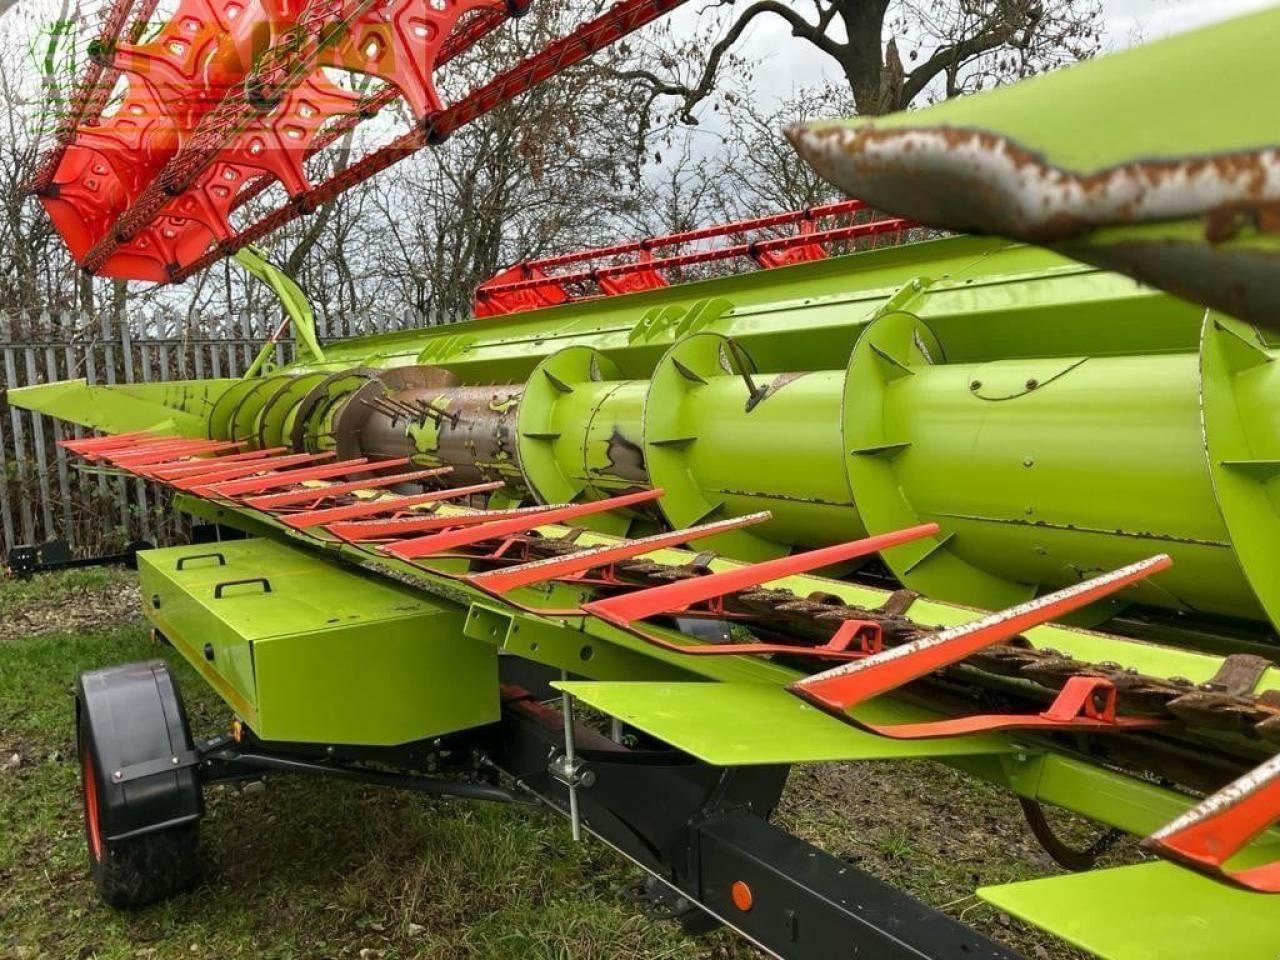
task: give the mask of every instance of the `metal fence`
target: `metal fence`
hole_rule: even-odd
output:
[[[65,538],[79,555],[92,555],[118,550],[132,540],[142,539],[159,544],[174,542],[188,534],[189,519],[173,513],[163,492],[140,481],[95,472],[66,454],[56,441],[86,435],[86,430],[8,404],[8,388],[78,378],[109,384],[238,376],[246,369],[279,321],[279,316],[163,317],[114,321],[106,317],[48,313],[36,315],[0,315],[0,563],[12,546]],[[318,322],[321,340],[412,326],[399,317],[363,317],[358,320]],[[292,356],[292,343],[277,345],[276,361],[287,362]]]

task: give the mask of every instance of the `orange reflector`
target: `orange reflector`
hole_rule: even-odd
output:
[[[731,886],[731,898],[733,903],[737,909],[743,912],[748,912],[752,909],[754,902],[754,896],[750,886],[745,882],[740,880],[734,882]]]

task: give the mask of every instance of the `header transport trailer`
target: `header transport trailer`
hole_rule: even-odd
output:
[[[1011,951],[768,823],[792,764],[927,758],[1004,788],[1022,800],[1032,831],[1069,873],[980,889],[980,897],[1103,958],[1271,959],[1280,875],[1272,823],[1280,814],[1277,527],[1277,345],[1272,334],[1274,118],[1222,96],[1195,137],[1114,122],[1125,111],[1198,107],[1206,84],[1263,84],[1280,17],[1268,12],[966,101],[892,118],[791,132],[822,170],[874,205],[915,219],[878,218],[857,202],[512,267],[477,292],[477,320],[439,328],[320,345],[298,290],[248,245],[313,202],[395,161],[381,152],[339,183],[307,184],[301,162],[333,130],[302,109],[317,62],[354,63],[344,36],[424,43],[437,63],[520,11],[515,7],[400,3],[435,26],[424,35],[377,26],[358,3],[255,10],[271,29],[216,31],[227,5],[186,0],[175,30],[210,31],[207,110],[193,137],[139,146],[117,118],[164,116],[154,76],[185,78],[182,44],[112,42],[113,55],[89,68],[79,124],[106,72],[154,63],[111,119],[63,130],[37,189],[84,268],[109,275],[174,280],[232,252],[282,293],[295,329],[298,359],[275,368],[262,356],[245,378],[99,387],[79,380],[10,391],[10,401],[103,432],[64,444],[91,464],[170,487],[176,507],[219,526],[223,539],[138,555],[146,616],[228,705],[234,722],[211,740],[192,734],[173,680],[159,661],[84,674],[76,700],[90,864],[105,900],[121,908],[151,903],[193,884],[204,785],[277,771],[335,777],[476,800],[543,803],[643,867],[673,911],[722,921],[778,957],[1011,958]],[[627,1],[447,108],[420,73],[383,71],[421,119],[394,157],[416,149],[672,6]],[[1104,871],[1049,830],[1045,805],[1142,838],[1149,860]],[[991,238],[956,236],[832,257],[832,241],[916,229],[918,224],[1011,233],[1071,254]],[[1105,116],[1104,172],[1082,168],[1047,121]],[[294,204],[237,234],[228,212],[271,175],[288,184]],[[674,267],[736,257],[763,270],[675,286]],[[316,121],[265,159],[238,140],[286,130],[295,115]],[[219,35],[268,47],[254,58],[218,46]],[[1183,184],[1175,199],[1159,200],[1157,167]],[[753,230],[791,226],[793,234],[738,243]],[[580,704],[611,724],[583,723]]]

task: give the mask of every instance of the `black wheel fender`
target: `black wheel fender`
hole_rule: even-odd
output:
[[[77,723],[88,743],[95,767],[101,831],[106,842],[120,841],[198,821],[204,812],[198,758],[194,749],[185,712],[176,684],[163,661],[149,661],[89,671],[80,675],[77,691]]]

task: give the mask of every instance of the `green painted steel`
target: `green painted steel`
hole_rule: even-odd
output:
[[[1048,750],[1045,743],[1007,734],[910,745],[875,739],[833,718],[805,709],[782,689],[800,674],[782,665],[750,657],[682,657],[590,617],[540,616],[502,603],[453,578],[385,558],[377,562],[439,602],[467,610],[464,635],[505,652],[591,679],[567,687],[586,702],[622,714],[632,723],[713,762],[814,762],[830,759],[870,759],[909,755],[936,759],[1032,800],[1063,807],[1141,836],[1184,812],[1191,799],[1151,783]],[[1211,678],[1222,664],[1220,657],[1047,624],[1026,634],[1035,647],[1057,649],[1080,660],[1119,662],[1152,676],[1183,676],[1198,684]],[[877,607],[889,597],[887,590],[804,575],[774,583],[802,596],[817,592],[833,594],[848,603]],[[294,542],[299,548],[314,547],[314,540],[262,518],[256,520],[204,501],[183,501],[210,519],[241,525]],[[915,621],[949,627],[979,617],[979,612],[918,597],[907,612]],[[869,706],[872,722],[902,722],[921,718],[920,708],[885,698]],[[679,564],[692,558],[689,551],[669,548],[650,555],[658,563]],[[1258,690],[1280,689],[1280,670],[1270,669],[1260,680]],[[331,546],[354,561],[370,562],[370,556],[350,545]],[[578,540],[584,545],[612,542],[612,535],[586,532]],[[711,570],[728,570],[738,562],[719,557],[710,561]],[[543,527],[544,536],[565,535],[565,528]],[[1250,923],[1246,903],[1234,922]],[[348,688],[348,699],[361,699],[357,687]],[[1073,909],[1068,901],[1058,906],[1063,913]]]
[[[879,760],[1010,754],[1017,750],[1011,739],[994,736],[953,737],[937,742],[887,739],[836,721],[776,686],[745,683],[666,683],[562,681],[552,684],[580,701],[715,766],[818,762],[838,760]],[[921,722],[938,718],[938,714],[883,697],[858,707],[855,717],[876,725]]]
[[[668,492],[660,504],[667,519],[675,527],[767,509],[774,518],[758,532],[739,531],[706,540],[707,546],[744,559],[763,559],[785,553],[792,545],[819,544],[860,538],[864,533],[848,491],[838,433],[841,374],[831,371],[755,376],[755,363],[743,346],[718,334],[704,333],[685,338],[670,349],[654,372],[645,403],[645,453],[652,483]]]
[[[1275,362],[1278,352],[1262,345],[1253,329],[1240,322],[1218,317],[1205,324],[1200,361],[1201,406],[1206,450],[1217,501],[1234,550],[1257,597],[1273,623],[1280,623],[1280,559],[1275,546],[1280,540],[1280,492],[1272,482],[1280,473],[1280,408],[1276,403],[1280,365]]]
[[[209,428],[208,413],[220,396],[244,382],[235,379],[123,384],[104,386],[77,380],[9,389],[7,395],[9,402],[15,406],[36,410],[70,422],[84,424],[109,433],[119,433],[146,430],[195,437],[205,437]]]
[[[593,518],[589,524],[616,533],[696,523],[768,510],[769,522],[707,541],[706,548],[744,559],[759,559],[932,520],[940,524],[940,536],[890,551],[885,559],[899,580],[933,598],[988,608],[1004,606],[1163,550],[1174,556],[1174,568],[1075,619],[1097,624],[1128,603],[1274,625],[1280,605],[1267,531],[1280,524],[1270,485],[1276,438],[1266,372],[1273,368],[1266,339],[1242,324],[1148,291],[1125,279],[1062,264],[1045,253],[960,239],[773,271],[771,279],[738,278],[744,293],[735,298],[729,280],[674,289],[665,308],[649,306],[653,293],[585,305],[577,320],[555,324],[556,310],[417,334],[410,359],[435,358],[446,366],[293,367],[241,381],[161,385],[101,407],[84,405],[86,387],[38,387],[12,393],[12,401],[95,424],[109,411],[113,430],[149,427],[167,418],[179,432],[344,455],[407,456],[421,466],[450,465],[459,484],[499,478],[509,486],[504,499],[554,503],[599,498],[650,485],[665,490],[657,511]],[[512,330],[536,322],[552,324],[541,337],[521,342],[526,381],[494,382],[515,360],[484,362],[474,358],[513,344]],[[376,397],[409,398],[439,412],[416,419],[369,410]],[[599,325],[631,315],[626,348],[609,349],[615,334]],[[821,294],[842,266],[847,292]],[[189,414],[217,397],[202,429]],[[921,251],[938,256],[938,271],[922,270]],[[816,294],[798,299],[779,274]],[[352,349],[350,342],[329,347],[330,361]]]
[[[938,760],[1025,797],[1068,809],[1131,832],[1146,834],[1185,810],[1191,800],[1146,781],[1057,752],[1047,743],[1014,735],[995,735],[911,744],[877,738],[805,706],[783,690],[799,673],[778,663],[743,657],[689,657],[650,645],[641,638],[589,617],[539,614],[497,600],[440,571],[373,556],[347,544],[331,542],[326,546],[352,561],[373,564],[414,583],[433,604],[466,612],[461,633],[472,642],[589,678],[565,685],[578,698],[711,762],[728,764],[760,762],[816,762],[834,759],[865,760],[910,756]],[[1035,647],[1056,649],[1082,660],[1119,662],[1152,676],[1183,676],[1198,684],[1215,675],[1222,658],[1048,624],[1026,634]],[[182,501],[212,519],[240,525],[297,547],[314,549],[317,541],[264,516],[255,517],[208,501]],[[849,603],[875,608],[889,597],[886,590],[806,575],[774,583],[798,594],[829,593]],[[1011,904],[1005,909],[1063,933],[1079,898],[1040,899],[1034,911]],[[950,626],[979,617],[979,612],[918,597],[906,613],[918,622]],[[324,654],[341,665],[346,687],[337,715],[344,725],[365,701],[367,681],[338,650]],[[1256,930],[1257,909],[1249,899],[1221,901],[1212,896],[1204,910],[1218,923]],[[921,719],[921,709],[891,698],[867,704],[865,718],[879,723]],[[294,685],[302,702],[315,680],[283,663],[270,664],[281,685]],[[1169,890],[1169,909],[1194,918],[1203,907],[1180,885]],[[364,590],[363,578],[343,567],[348,584],[333,584],[324,594],[340,596]],[[517,599],[562,609],[567,598],[527,589]],[[678,565],[693,558],[688,550],[670,549],[653,553],[654,561]],[[581,545],[615,541],[611,534],[586,531],[578,536]],[[1280,671],[1268,670],[1258,689],[1280,689]],[[726,570],[739,563],[720,556],[709,561],[712,570]],[[561,527],[543,527],[543,536],[560,536],[570,532]],[[1104,955],[1133,960],[1143,955],[1121,950]]]
[[[647,483],[643,446],[643,415],[646,381],[624,381],[616,364],[590,346],[570,346],[548,356],[536,366],[520,393],[516,427],[517,453],[525,487],[545,502],[568,502],[575,499],[598,500],[626,492]],[[612,527],[614,533],[626,531],[628,517],[606,514],[584,520],[590,528]]]
[[[281,269],[270,262],[264,252],[252,246],[239,250],[233,258],[252,275],[268,285],[280,300],[302,353],[313,362],[322,363],[325,358],[316,336],[314,312],[305,293],[299,285]],[[253,377],[269,365],[269,358],[273,350],[273,344],[267,343],[261,350],[245,373],[245,377]]]
[[[1057,166],[1082,174],[1099,173],[1127,162],[1136,156],[1155,158],[1249,150],[1275,142],[1275,111],[1259,110],[1249,97],[1222,98],[1223,89],[1251,90],[1267,72],[1280,24],[1280,11],[1269,10],[1135,47],[1120,53],[973,96],[951,98],[921,110],[878,117],[813,123],[817,129],[903,130],[935,125],[960,131],[996,130]],[[1156,118],[1160,121],[1099,126],[1097,118],[1111,115]],[[1231,50],[1229,57],[1211,55],[1215,48]]]
[[[1168,863],[1145,864],[980,888],[977,895],[1001,910],[1051,932],[1077,946],[1107,960],[1275,960],[1275,929],[1280,920],[1280,899],[1235,888]],[[1273,859],[1280,851],[1273,846],[1269,853]]]
[[[939,537],[891,550],[884,558],[901,581],[931,597],[988,608],[1002,607],[1163,550],[1175,557],[1174,569],[1077,618],[1100,623],[1128,603],[1262,621],[1273,601],[1265,524],[1280,522],[1265,485],[1280,463],[1221,466],[1259,459],[1242,452],[1233,459],[1207,456],[1224,430],[1213,417],[1202,423],[1202,407],[1217,397],[1195,351],[1129,355],[1078,355],[949,364],[950,344],[921,318],[899,310],[876,319],[854,349],[848,369],[759,374],[746,348],[720,334],[696,333],[675,344],[656,365],[641,406],[638,382],[590,378],[589,363],[600,378],[613,368],[586,348],[572,347],[538,367],[532,383],[536,413],[521,413],[521,451],[528,450],[532,466],[522,464],[530,493],[547,503],[648,483],[666,491],[660,503],[666,521],[675,527],[767,509],[771,522],[707,542],[709,547],[743,559],[761,559],[797,546],[826,544],[933,520],[942,527]],[[1254,541],[1259,577],[1246,576],[1227,518],[1243,509],[1221,499],[1231,481],[1250,484],[1259,506],[1237,521],[1245,545]],[[1214,317],[1205,344],[1227,335],[1250,342],[1259,371],[1271,371],[1269,355],[1252,331],[1222,334],[1226,320]],[[1261,430],[1274,407],[1261,380],[1247,401]],[[548,380],[547,367],[562,361],[579,364],[578,377]],[[636,437],[643,437],[643,478],[633,458]],[[1222,416],[1238,423],[1234,406]]]
[[[493,722],[498,718],[497,648],[464,635],[464,610],[384,580],[367,576],[271,540],[249,539],[146,551],[139,555],[140,584],[147,614],[157,628],[261,738],[272,741],[335,744],[394,745]]]
[[[314,372],[281,379],[280,385],[260,407],[254,419],[252,438],[256,447],[262,449],[291,445],[292,429],[302,401],[327,375],[321,372]]]
[[[742,343],[762,369],[776,371],[838,367],[849,353],[862,327],[881,312],[906,305],[931,319],[953,343],[957,359],[1096,352],[1130,352],[1195,348],[1203,309],[1142,287],[1126,278],[1088,268],[1041,249],[979,238],[959,237],[867,252],[788,267],[417,331],[363,337],[325,345],[327,367],[425,365],[447,367],[464,383],[523,382],[542,359],[571,344],[595,347],[616,363],[625,378],[647,378],[665,351],[679,339],[705,328],[730,336]],[[1021,324],[1009,324],[1011,314],[1021,318]]]
[[[997,89],[887,116],[816,122],[788,131],[794,144],[821,175],[873,206],[936,227],[1004,236],[1045,244],[1073,258],[1122,272],[1267,329],[1277,330],[1280,300],[1274,280],[1280,259],[1274,211],[1280,199],[1280,126],[1273,101],[1251,95],[1271,85],[1275,47],[1280,40],[1280,10],[1269,9]]]
[[[1172,569],[1123,599],[1172,611],[1232,616],[1267,627],[1276,608],[1273,542],[1277,434],[1273,347],[1250,326],[1032,248],[961,238],[431,331],[326,345],[324,365],[304,362],[251,379],[106,390],[75,383],[14,392],[14,402],[115,431],[145,428],[343,455],[408,456],[418,465],[453,465],[457,483],[501,478],[503,503],[595,499],[651,485],[666,491],[654,510],[602,517],[595,529],[573,531],[578,545],[767,509],[771,521],[690,550],[658,550],[650,560],[715,569],[934,519],[941,535],[882,558],[899,580],[923,594],[906,611],[915,622],[945,626],[1159,551],[1174,555]],[[144,560],[144,584],[161,598],[152,618],[239,715],[264,738],[387,745],[486,723],[497,715],[497,655],[519,656],[583,678],[573,695],[707,761],[722,764],[926,757],[1129,831],[1149,832],[1186,807],[1188,798],[1066,755],[1041,739],[1001,735],[913,743],[882,739],[808,708],[784,690],[799,672],[755,657],[689,657],[587,616],[563,614],[593,595],[589,583],[522,587],[505,602],[465,583],[465,558],[410,564],[228,504],[182,498],[179,507],[252,532],[282,554],[251,564],[239,579],[267,576],[272,594],[249,582],[212,601],[220,569],[160,573]],[[1210,680],[1223,658],[1054,625],[1028,631],[1031,643],[1089,662],[1114,662],[1151,676]],[[770,585],[877,608],[886,590],[807,575]],[[389,615],[364,575],[317,557],[324,553],[412,584],[383,588],[420,605]],[[909,722],[924,715],[897,698],[864,707],[872,722]],[[433,409],[417,418],[377,408],[387,399]],[[1257,690],[1280,690],[1280,671],[1263,675]],[[1104,605],[1081,619],[1097,623],[1117,610]],[[693,641],[651,624],[670,641]],[[322,572],[291,576],[308,563]]]
[[[1098,357],[1081,356],[970,364],[941,362],[944,351],[924,323],[904,313],[878,320],[856,348],[850,364],[844,415],[850,485],[860,512],[873,534],[934,519],[943,527],[940,538],[891,550],[884,557],[904,584],[933,596],[994,608],[1014,604],[1044,590],[1160,551],[1175,559],[1173,570],[1127,593],[1127,598],[1162,607],[1260,619],[1263,609],[1242,572],[1217,504],[1200,418],[1200,378],[1196,353]],[[1093,619],[1103,620],[1115,607],[1103,607]]]

